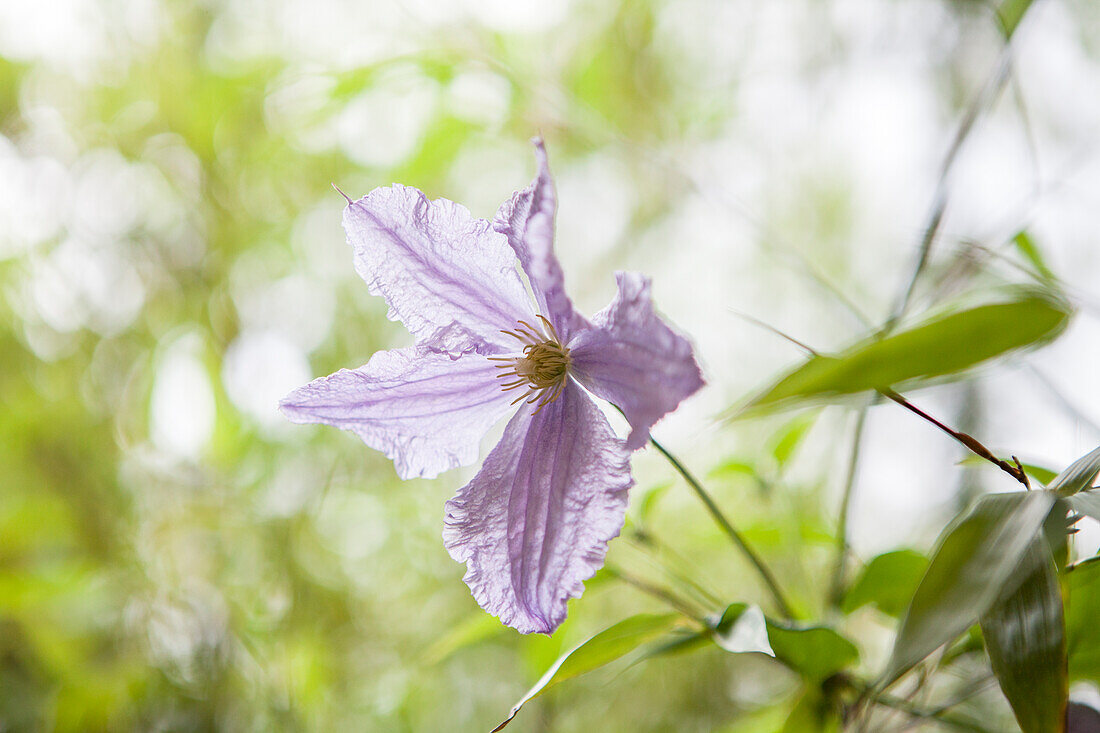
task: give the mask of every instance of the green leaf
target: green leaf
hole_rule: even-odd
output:
[[[776,658],[801,675],[809,682],[819,683],[833,674],[857,662],[860,654],[853,643],[834,630],[824,626],[803,626],[767,620],[768,637]]]
[[[507,718],[492,733],[502,730],[527,702],[559,683],[598,668],[618,659],[642,645],[660,636],[672,628],[681,617],[677,614],[639,614],[626,619],[598,633],[571,651],[560,657],[522,698],[515,705]]]
[[[1100,521],[1100,489],[1082,491],[1066,498],[1067,502],[1074,511],[1091,517]]]
[[[818,416],[817,410],[799,415],[785,425],[781,429],[773,439],[772,455],[780,466],[784,466],[794,454],[806,435],[813,426]]]
[[[841,717],[834,706],[830,704],[818,687],[809,687],[800,697],[793,708],[780,733],[835,733],[840,730]]]
[[[645,658],[694,651],[714,644],[730,653],[747,653],[756,652],[775,657],[768,638],[766,621],[759,606],[736,603],[727,607],[713,629],[676,635],[646,652]]]
[[[869,562],[844,599],[842,610],[849,613],[867,604],[872,604],[888,615],[898,617],[905,611],[928,566],[928,558],[912,550],[898,550],[879,555]]]
[[[1011,38],[1031,5],[1033,0],[1004,0],[997,9],[997,17],[1001,24],[1003,33],[1007,39]]]
[[[643,494],[639,505],[638,514],[638,518],[639,524],[645,525],[649,520],[654,510],[657,503],[674,484],[671,482],[664,482],[651,487]]]
[[[1001,597],[981,619],[981,626],[992,667],[1024,733],[1060,733],[1063,729],[1068,693],[1065,628],[1062,601],[1054,560],[1044,538],[1038,537],[1028,546],[1017,572],[1027,577],[1014,592]]]
[[[775,657],[776,655],[770,644],[767,623],[759,606],[736,603],[727,607],[711,636],[716,644],[726,651],[733,653],[759,652]]]
[[[1100,685],[1100,623],[1096,623],[1100,616],[1100,556],[1077,564],[1064,574],[1065,617],[1069,676],[1072,681],[1088,681]]]
[[[882,684],[891,684],[927,655],[971,626],[978,617],[987,612],[999,597],[1012,590],[1013,575],[1031,542],[1038,534],[1055,501],[1054,495],[1048,492],[1034,491],[984,496],[966,515],[952,523],[941,536],[928,568],[911,601],[895,641],[895,645]]]
[[[1045,467],[1025,462],[1021,464],[1027,474],[1045,486],[1056,477],[1058,472]],[[962,458],[957,464],[970,467],[997,468],[986,459],[977,455],[971,454]]]
[[[1012,240],[1017,249],[1028,261],[1036,270],[1041,279],[1051,281],[1056,279],[1054,274],[1047,265],[1034,241],[1027,231],[1019,231]]]
[[[438,664],[462,649],[476,644],[501,633],[503,627],[497,619],[483,612],[479,611],[463,622],[456,625],[445,634],[434,642],[424,653],[424,663],[431,665]]]
[[[838,356],[816,355],[800,367],[789,373],[763,394],[752,400],[745,409],[752,410],[789,402],[902,386],[913,381],[938,377],[962,371],[1012,350],[1049,341],[1064,329],[1069,319],[1069,306],[1048,296],[1027,292],[1010,301],[978,307],[938,317],[924,324],[882,339],[857,344]]]
[[[1090,488],[1100,470],[1100,446],[1089,453],[1075,461],[1051,481],[1047,486],[1049,490],[1054,491],[1063,496],[1069,496]]]

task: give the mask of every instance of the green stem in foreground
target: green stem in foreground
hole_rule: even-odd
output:
[[[700,499],[718,525],[748,559],[761,577],[772,596],[780,614],[787,619],[793,618],[792,610],[779,586],[775,577],[759,555],[754,551],[741,534],[729,521],[700,483],[681,462],[657,441],[651,437],[650,442],[671,464]]]

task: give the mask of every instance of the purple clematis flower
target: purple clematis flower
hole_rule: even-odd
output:
[[[552,633],[565,618],[567,600],[583,593],[583,584],[603,563],[609,541],[621,532],[631,485],[629,452],[645,445],[652,425],[704,384],[689,342],[669,328],[652,309],[649,279],[636,273],[617,273],[618,295],[591,322],[572,308],[552,246],[556,198],[542,141],[535,141],[539,172],[534,182],[501,207],[494,222],[474,219],[464,207],[443,199],[429,201],[421,191],[400,185],[377,189],[346,207],[343,221],[357,269],[373,294],[385,297],[391,319],[401,321],[415,337],[414,347],[376,353],[365,366],[318,379],[286,396],[280,407],[291,421],[328,423],[354,432],[368,445],[386,453],[402,478],[427,477],[477,460],[479,439],[514,405],[520,405],[474,479],[446,503],[444,542],[452,557],[468,566],[464,579],[480,606],[520,632]],[[627,440],[618,439],[588,391],[620,407],[632,427]]]

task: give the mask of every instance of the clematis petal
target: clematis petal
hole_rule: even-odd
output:
[[[491,229],[490,222],[473,218],[465,207],[445,199],[430,201],[418,189],[397,185],[377,189],[345,208],[343,220],[349,243],[354,247],[355,269],[367,283],[370,293],[386,298],[390,320],[399,320],[410,330],[419,344],[453,323],[460,323],[471,337],[466,342],[451,345],[461,351],[473,347],[484,353],[494,353],[512,347],[513,342],[499,331],[513,328],[518,319],[531,317],[531,301],[515,266],[515,254],[508,246],[506,238]]]
[[[481,607],[523,633],[538,632],[550,634],[565,618],[567,600],[583,593],[583,584],[603,563],[609,540],[618,535],[623,524],[630,485],[629,454],[595,404],[575,383],[570,382],[559,399],[532,415],[536,408],[525,404],[508,425],[499,444],[489,454],[477,476],[446,504],[445,544],[454,560],[468,564],[464,579]]]
[[[456,357],[430,350],[414,348],[377,352],[366,365],[354,370],[342,370],[292,391],[280,404],[281,410],[291,421],[301,423],[324,423],[355,432],[367,445],[381,451],[393,460],[400,478],[433,477],[444,470],[477,462],[480,438],[508,411],[512,393],[502,391],[493,362],[473,352]]]
[[[649,278],[637,273],[617,272],[618,293],[610,305],[594,317],[595,328],[580,332],[569,345],[573,375],[590,391],[622,409],[632,428],[626,444],[632,451],[641,447],[649,440],[649,430],[661,417],[675,409],[680,402],[702,387],[704,383],[689,341],[672,330],[653,310]]]
[[[512,199],[500,207],[493,225],[496,230],[505,235],[527,275],[541,312],[551,320],[562,339],[568,340],[571,334],[590,325],[582,315],[576,312],[565,290],[562,270],[553,252],[554,224],[557,202],[554,186],[549,170],[545,148],[541,139],[535,139],[538,173],[531,185],[513,195]]]

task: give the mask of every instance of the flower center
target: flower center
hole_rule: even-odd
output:
[[[542,324],[536,326],[520,319],[513,331],[505,330],[501,332],[517,339],[522,345],[522,356],[508,357],[487,357],[491,360],[501,362],[496,367],[503,370],[497,377],[505,379],[501,386],[504,391],[525,389],[511,404],[526,400],[529,405],[539,401],[535,414],[545,406],[559,397],[566,383],[570,364],[569,349],[563,345],[553,325],[543,315],[537,315]]]

